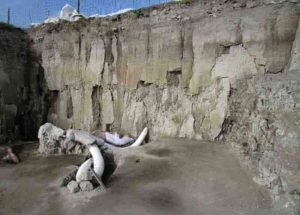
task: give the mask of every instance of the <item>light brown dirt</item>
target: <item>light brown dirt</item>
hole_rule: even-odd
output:
[[[28,152],[22,154],[23,162],[18,165],[5,165],[0,167],[0,214],[131,214],[177,214],[226,215],[243,214],[247,215],[254,214],[275,214],[272,209],[270,197],[266,191],[256,185],[248,174],[244,171],[235,158],[224,145],[214,143],[191,141],[180,139],[166,139],[133,149],[123,149],[122,155],[118,157],[118,167],[107,185],[109,189],[105,192],[98,190],[88,193],[71,194],[66,188],[59,187],[60,179],[71,171],[74,165],[79,164],[82,160],[82,156],[57,156],[45,158]]]

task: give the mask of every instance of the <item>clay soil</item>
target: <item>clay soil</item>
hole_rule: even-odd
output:
[[[227,215],[276,214],[272,209],[271,200],[267,192],[253,182],[252,177],[239,164],[237,160],[223,144],[206,142],[190,141],[183,139],[166,139],[133,149],[123,149],[121,155],[117,157],[118,166],[113,175],[106,184],[108,189],[104,191],[97,189],[91,192],[72,194],[65,188],[60,186],[61,178],[74,169],[74,165],[81,164],[83,156],[64,156],[42,157],[36,153],[37,143],[27,147],[20,155],[23,161],[18,165],[0,165],[0,214],[102,214],[126,214],[130,215],[149,214]]]

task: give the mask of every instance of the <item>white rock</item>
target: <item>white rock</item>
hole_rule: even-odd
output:
[[[59,138],[63,136],[65,131],[55,126],[50,123],[46,123],[40,127],[38,133],[38,138],[40,143],[38,151],[41,153],[46,154],[54,154],[59,152],[60,146]]]
[[[285,131],[279,128],[278,129],[277,128],[275,132],[277,133],[275,133],[277,137],[281,137],[285,135]]]
[[[57,17],[47,17],[45,21],[43,22],[46,23],[58,23],[59,22],[59,18]]]
[[[150,14],[150,16],[155,16],[159,13],[158,12],[157,10],[153,10]]]
[[[64,20],[71,21],[76,21],[74,20],[76,15],[80,15],[79,14],[76,10],[76,9],[71,6],[72,5],[66,4],[62,9],[60,13],[60,14],[59,18]]]

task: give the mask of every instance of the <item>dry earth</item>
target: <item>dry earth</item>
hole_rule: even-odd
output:
[[[0,170],[0,214],[105,214],[198,214],[208,215],[219,214],[226,215],[243,214],[247,215],[254,214],[283,214],[274,210],[268,192],[253,182],[252,177],[241,167],[236,159],[225,145],[216,143],[193,141],[182,139],[164,139],[136,149],[123,149],[122,155],[117,158],[118,166],[115,172],[107,184],[108,188],[106,192],[98,190],[88,193],[71,194],[66,188],[59,187],[61,178],[73,169],[75,165],[80,163],[84,159],[80,156],[64,156],[42,157],[36,153],[36,145],[33,145],[22,152],[21,157],[23,162],[18,165],[1,165]]]

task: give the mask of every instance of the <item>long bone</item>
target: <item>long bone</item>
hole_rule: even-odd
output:
[[[92,155],[93,159],[90,159],[84,162],[79,168],[76,175],[76,181],[78,182],[89,179],[87,178],[89,170],[91,167],[92,163],[94,163],[94,171],[98,178],[101,178],[103,174],[105,165],[104,160],[101,153],[99,149],[95,144],[99,145],[100,146],[104,144],[111,148],[115,148],[113,149],[119,148],[110,145],[104,142],[102,139],[88,133],[88,132],[77,130],[73,130],[69,129],[66,133],[66,137],[68,140],[72,140],[78,142],[79,142],[89,147],[90,152]],[[148,128],[144,128],[142,132],[138,138],[136,140],[130,147],[136,147],[141,145],[145,138],[148,132]]]
[[[103,145],[104,141],[102,139],[95,137],[87,132],[78,130],[74,130],[68,129],[66,133],[66,140],[70,140],[75,141],[81,143],[86,146],[89,150],[93,158],[86,161],[81,165],[76,174],[76,181],[79,182],[85,180],[92,163],[94,164],[94,168],[93,169],[98,178],[101,178],[103,174],[104,170],[104,166],[105,166],[103,157],[97,145]]]

